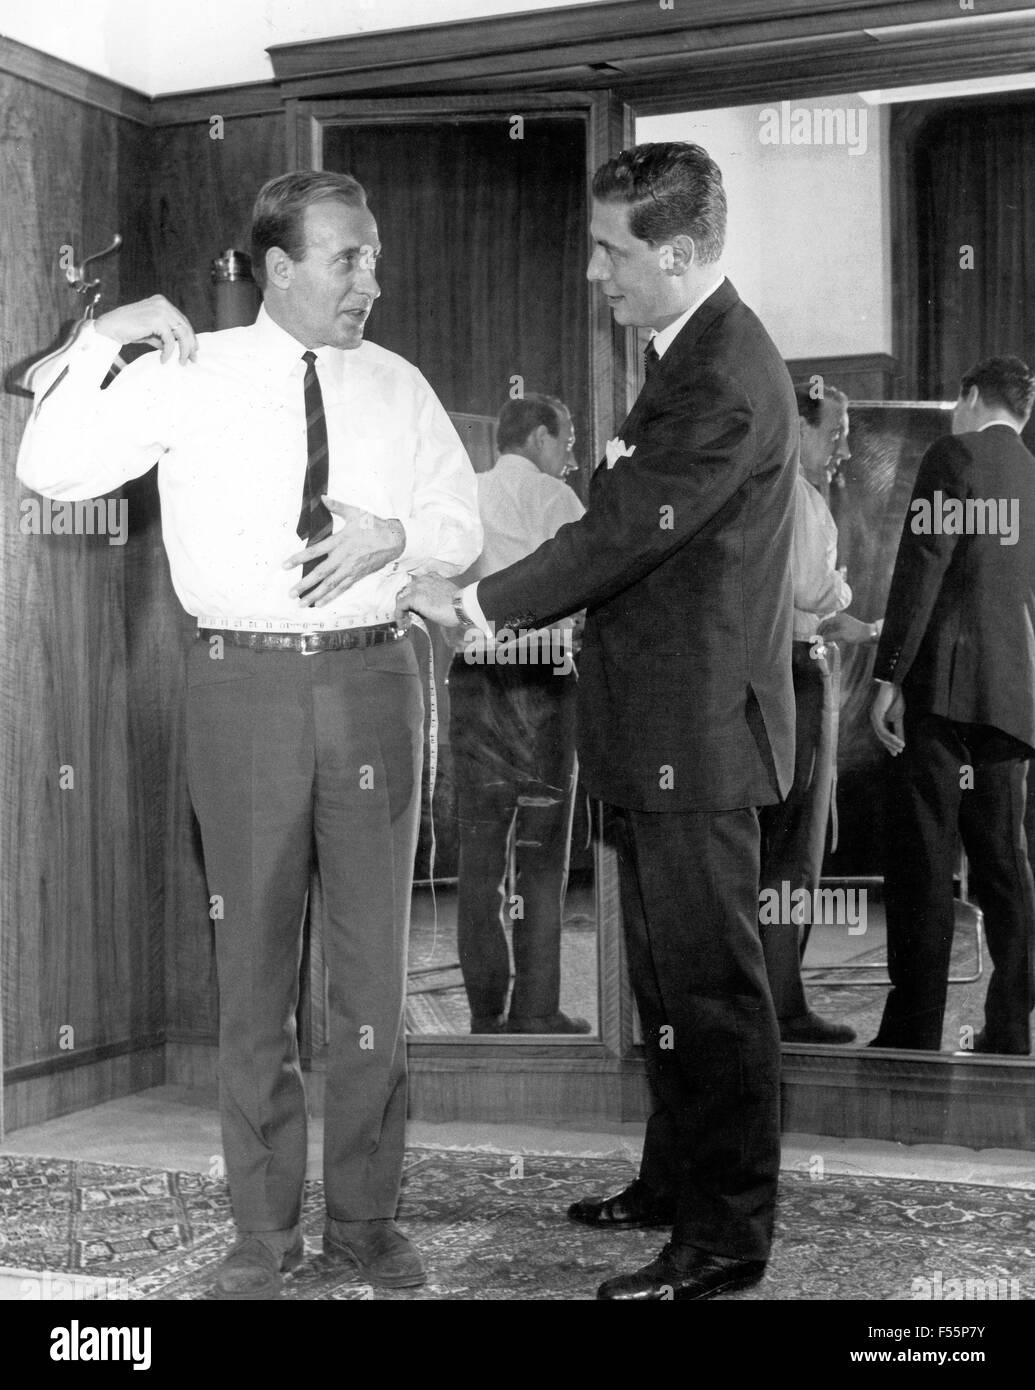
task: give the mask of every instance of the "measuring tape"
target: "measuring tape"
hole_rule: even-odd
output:
[[[432,899],[433,917],[433,934],[430,959],[433,959],[437,948],[438,919],[434,875],[436,843],[434,812],[434,797],[436,788],[439,740],[439,721],[434,646],[431,634],[424,620],[414,612],[409,615],[412,624],[424,632],[428,645],[428,741],[429,833],[430,837],[428,875]]]

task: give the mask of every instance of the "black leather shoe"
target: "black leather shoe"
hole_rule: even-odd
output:
[[[425,1274],[420,1255],[413,1243],[396,1227],[394,1220],[342,1221],[328,1218],[325,1224],[323,1248],[325,1254],[352,1262],[365,1280],[372,1284],[392,1288],[416,1287],[425,1283]]]
[[[560,1011],[553,1015],[535,1018],[516,1018],[512,1016],[508,1019],[506,1031],[513,1034],[588,1034],[591,1030],[591,1024],[585,1019],[577,1016],[571,1017]]]
[[[491,1015],[481,1016],[472,1014],[470,1030],[471,1034],[504,1034],[507,1030],[506,1021],[502,1015]]]
[[[633,1301],[692,1301],[708,1299],[722,1293],[757,1283],[763,1276],[766,1266],[764,1261],[736,1259],[699,1250],[694,1247],[667,1244],[656,1259],[638,1271],[613,1277],[602,1284],[597,1292],[597,1299]]]
[[[675,1203],[658,1200],[640,1180],[636,1179],[629,1187],[611,1197],[600,1199],[583,1199],[569,1206],[567,1216],[573,1221],[594,1227],[634,1229],[672,1226],[675,1219]]]
[[[282,1274],[297,1269],[304,1257],[304,1243],[300,1235],[289,1236],[286,1242],[279,1233],[269,1233],[270,1244],[258,1234],[243,1234],[220,1266],[215,1283],[216,1298],[222,1300],[267,1300],[279,1298],[283,1283]]]
[[[990,1042],[986,1035],[986,1030],[981,1030],[974,1036],[972,1051],[976,1053],[997,1055],[1029,1055],[1031,1048],[1019,1048],[996,1044],[994,1041]],[[965,1053],[955,1055],[965,1055]]]
[[[813,1012],[809,1011],[796,1017],[779,1021],[780,1038],[782,1042],[825,1044],[845,1044],[856,1040],[856,1031],[847,1025],[835,1023],[824,1019]]]

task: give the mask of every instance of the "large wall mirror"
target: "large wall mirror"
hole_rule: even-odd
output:
[[[706,147],[723,169],[729,204],[728,275],[770,331],[797,382],[821,379],[848,395],[850,454],[835,471],[828,500],[839,531],[839,558],[854,592],[850,612],[867,623],[881,618],[912,486],[922,454],[935,437],[949,432],[960,373],[981,357],[1008,352],[1031,360],[1031,319],[1025,319],[1021,249],[1031,240],[1035,203],[1017,193],[1035,136],[1035,99],[1020,78],[1018,91],[980,97],[979,84],[796,97],[793,91],[773,102],[637,119],[636,140],[692,139]],[[884,893],[886,758],[869,726],[874,648],[845,645],[839,654],[838,780],[819,897],[805,940],[802,973],[809,1007],[824,1019],[850,1026],[860,1049],[876,1037],[888,988]],[[961,851],[955,885],[956,917],[941,1053],[965,1055],[984,1024],[984,1005],[991,969],[981,914]]]
[[[600,431],[591,379],[593,314],[585,274],[592,109],[473,109],[461,102],[441,113],[417,108],[364,113],[335,106],[310,117],[315,159],[325,169],[352,172],[368,191],[384,249],[379,277],[382,290],[367,336],[418,366],[450,413],[478,474],[497,464],[496,421],[504,402],[537,392],[567,404],[574,438],[565,484],[584,499]],[[599,910],[593,809],[579,782],[574,758],[573,683],[517,671],[503,690],[434,624],[414,638],[424,668],[426,719],[424,792],[411,915],[407,1025],[413,1041],[527,1042],[530,1037],[583,1043],[600,1037]],[[518,689],[526,674],[536,690]],[[576,626],[572,662],[578,662]]]

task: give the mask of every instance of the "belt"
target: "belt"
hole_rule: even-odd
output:
[[[228,644],[259,651],[289,651],[307,655],[330,651],[364,649],[396,641],[409,635],[408,627],[400,627],[394,623],[383,623],[364,627],[303,633],[268,632],[217,628],[198,628],[198,636],[204,638],[218,636]]]

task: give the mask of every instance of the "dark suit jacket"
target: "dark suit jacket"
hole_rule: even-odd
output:
[[[533,626],[584,607],[588,610],[579,670],[578,748],[582,773],[591,794],[618,806],[647,811],[716,810],[773,803],[786,793],[793,771],[794,713],[790,660],[792,606],[789,569],[798,437],[796,406],[788,372],[767,333],[727,280],[691,317],[659,362],[617,433],[629,455],[596,468],[586,513],[525,559],[479,582],[478,602],[495,627]]]
[[[1035,461],[1013,429],[995,424],[986,430],[938,439],[924,455],[904,523],[874,671],[876,677],[900,684],[910,711],[936,714],[956,721],[991,725],[1035,747]],[[947,498],[978,503],[993,501],[1004,530],[1012,514],[1017,529],[1016,544],[1002,544],[1000,534],[922,534],[915,524],[924,517],[912,504],[919,500],[931,504],[932,514],[944,517]],[[999,500],[1009,504],[1004,515]]]

